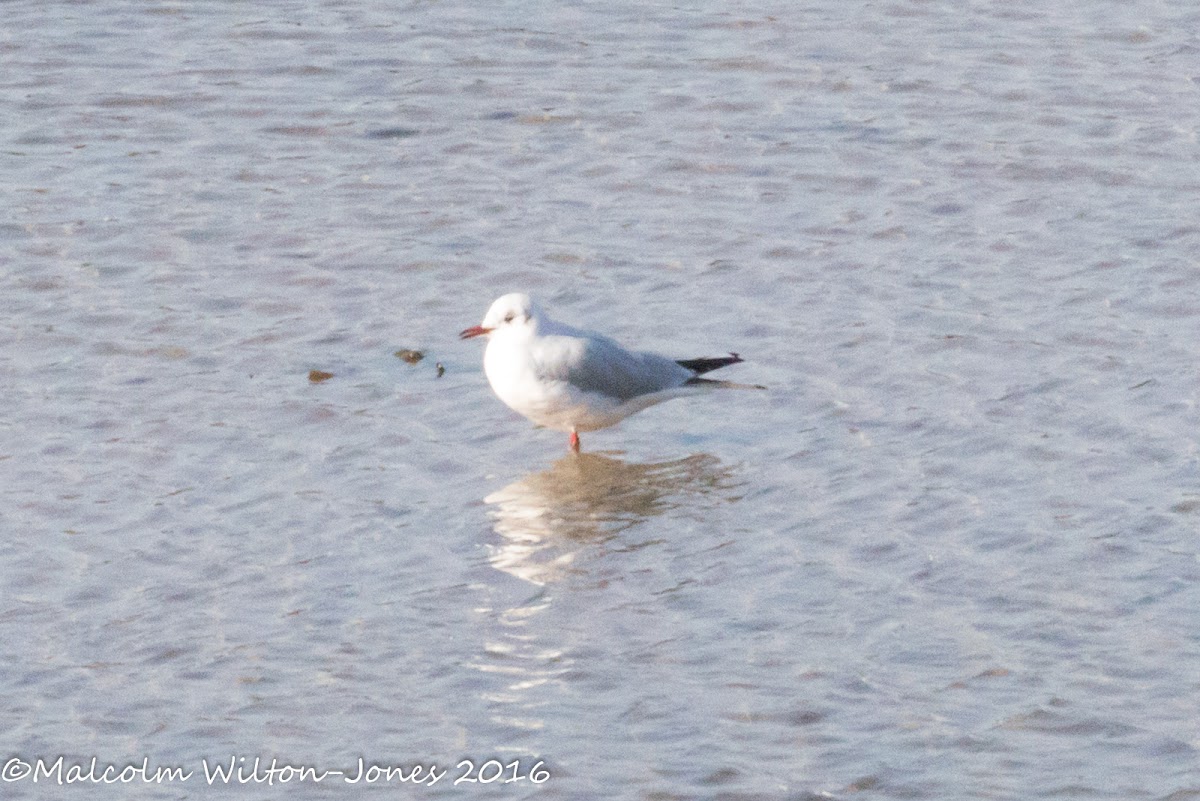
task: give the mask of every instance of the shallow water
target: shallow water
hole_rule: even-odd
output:
[[[64,791],[19,775],[23,763],[180,766],[191,778],[94,787],[115,797],[349,796],[389,782],[351,782],[359,763],[449,769],[428,797],[1200,799],[1198,328],[1200,13],[1186,3],[1004,6],[927,4],[557,5],[124,3],[101,4],[5,3],[0,69],[6,219],[0,225],[0,373],[7,391],[0,415],[0,744],[9,798],[57,797]],[[487,390],[478,344],[455,339],[504,290],[530,290],[557,318],[682,358],[738,351],[748,360],[725,374],[771,389],[675,401],[585,437],[583,457],[506,410]],[[205,780],[204,763],[255,760],[346,774],[263,785]],[[403,347],[427,354],[413,366],[392,355]]]

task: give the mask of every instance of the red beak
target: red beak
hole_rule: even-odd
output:
[[[461,339],[467,339],[488,334],[493,330],[482,326],[473,326],[462,331],[459,335]]]

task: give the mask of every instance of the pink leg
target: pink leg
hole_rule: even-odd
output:
[[[572,451],[576,453],[580,452],[580,439],[577,433],[573,429],[569,439],[569,446]]]

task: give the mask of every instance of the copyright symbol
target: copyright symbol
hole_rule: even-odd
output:
[[[17,757],[11,757],[4,765],[0,777],[3,781],[8,782],[19,781],[28,777],[32,769],[30,764]]]

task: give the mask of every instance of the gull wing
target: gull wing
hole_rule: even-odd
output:
[[[543,338],[535,357],[538,374],[542,377],[566,382],[576,390],[608,396],[622,403],[638,397],[682,386],[695,373],[670,359],[652,353],[627,351],[613,340],[597,335],[576,336],[566,335],[554,335]]]

